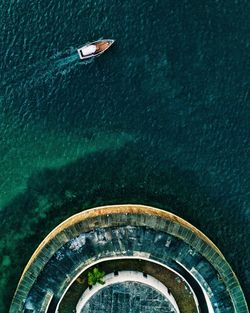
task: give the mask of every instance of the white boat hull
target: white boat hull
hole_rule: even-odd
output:
[[[78,49],[77,50],[78,53],[81,60],[86,59],[92,58],[100,55],[106,51],[114,42],[116,40],[108,39],[102,39],[104,40],[100,40],[85,44],[84,46]]]

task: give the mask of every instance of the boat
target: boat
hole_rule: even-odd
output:
[[[106,51],[114,42],[116,40],[108,39],[101,39],[103,40],[99,40],[85,44],[84,46],[78,49],[77,49],[79,56],[81,60],[95,57],[100,55]]]

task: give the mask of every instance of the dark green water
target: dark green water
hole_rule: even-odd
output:
[[[106,1],[102,0],[40,1],[6,1],[0,0],[0,54],[0,227],[0,312],[6,313],[22,270],[38,244],[60,221],[84,208],[111,203],[143,203],[167,209],[186,219],[206,233],[220,248],[238,276],[245,292],[249,297],[250,279],[249,245],[250,227],[250,59],[250,1],[146,0]],[[95,40],[101,37],[117,39],[113,47],[102,56],[90,63],[79,63],[75,50],[89,40]]]

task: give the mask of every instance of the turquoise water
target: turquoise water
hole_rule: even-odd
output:
[[[1,46],[0,77],[0,204],[1,229],[0,234],[0,312],[7,312],[15,288],[23,268],[36,247],[46,234],[62,220],[80,210],[101,204],[134,202],[152,205],[167,209],[188,220],[207,234],[220,248],[236,272],[247,296],[250,288],[249,240],[250,230],[250,152],[249,59],[250,1],[198,1],[132,0],[112,2],[103,0],[47,1],[2,1],[0,3]],[[117,39],[115,44],[101,57],[90,62],[78,62],[76,49],[85,43],[102,37]]]

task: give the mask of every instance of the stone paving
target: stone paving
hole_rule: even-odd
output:
[[[97,208],[80,213],[70,218],[53,230],[46,238],[35,252],[27,265],[21,278],[10,309],[10,313],[37,312],[54,313],[69,284],[73,282],[85,267],[104,258],[128,256],[143,256],[149,260],[155,260],[175,270],[183,276],[190,277],[203,287],[214,313],[247,313],[248,309],[245,299],[238,281],[231,268],[217,247],[202,233],[182,219],[168,212],[149,207],[138,205],[117,205]],[[206,302],[202,297],[202,292],[197,292],[199,306],[205,305],[200,312],[207,313]]]
[[[93,231],[87,232],[70,240],[56,252],[37,277],[36,283],[31,290],[29,294],[29,306],[33,305],[35,313],[37,308],[43,304],[47,290],[53,291],[54,296],[50,306],[51,312],[53,312],[57,302],[62,295],[62,290],[66,288],[69,283],[82,266],[96,259],[109,256],[129,255],[132,256],[134,251],[142,251],[148,255],[153,259],[159,260],[179,272],[179,268],[175,261],[177,260],[186,267],[188,271],[192,271],[204,289],[209,295],[214,308],[220,311],[229,313],[234,312],[232,304],[223,282],[219,279],[216,271],[209,262],[183,241],[169,234],[160,231],[156,231],[147,227],[121,226],[117,227],[97,228]],[[200,299],[200,305],[202,306],[205,299]],[[210,282],[214,284],[211,290]],[[209,311],[203,310],[204,313]]]
[[[88,303],[84,307],[81,312],[82,313],[127,313],[174,313],[176,312],[174,308],[168,300],[160,293],[154,289],[146,285],[136,282],[125,282],[111,285],[102,289],[90,299]]]
[[[79,300],[76,306],[76,313],[81,313],[82,309],[96,293],[100,293],[102,288],[107,289],[108,286],[113,285],[117,285],[117,284],[121,285],[122,283],[126,284],[132,283],[130,282],[135,282],[142,286],[145,285],[155,290],[159,293],[164,296],[167,301],[170,302],[170,306],[174,308],[175,313],[181,313],[175,299],[169,289],[157,279],[150,275],[137,271],[132,271],[124,270],[122,271],[117,271],[113,273],[108,274],[103,277],[104,285],[99,284],[95,284],[91,289],[89,288],[86,289]],[[138,287],[133,294],[137,292],[137,296],[143,297],[145,296],[140,294],[140,290]],[[131,292],[134,285],[131,284]],[[58,310],[62,313],[61,308]]]

